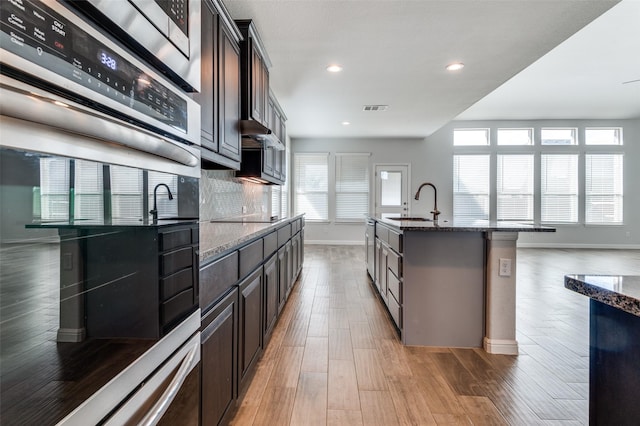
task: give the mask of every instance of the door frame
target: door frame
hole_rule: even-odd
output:
[[[411,163],[389,163],[385,162],[383,163],[374,163],[372,176],[373,182],[372,189],[373,187],[373,197],[371,197],[370,206],[370,211],[372,216],[376,216],[377,189],[377,179],[378,167],[397,166],[407,167],[407,186],[406,190],[407,208],[406,215],[409,216],[411,215],[411,205],[412,205],[410,197],[411,189]]]

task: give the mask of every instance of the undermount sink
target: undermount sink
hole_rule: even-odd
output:
[[[399,221],[421,221],[432,222],[432,219],[421,217],[388,217],[388,219]]]

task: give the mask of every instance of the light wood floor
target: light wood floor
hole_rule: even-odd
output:
[[[305,267],[285,308],[249,386],[241,396],[238,410],[231,423],[238,425],[386,425],[475,424],[479,425],[588,424],[588,299],[563,288],[563,276],[570,273],[640,274],[640,249],[627,251],[522,249],[518,251],[517,272],[518,276],[517,327],[520,352],[518,356],[489,355],[480,349],[405,347],[401,345],[384,308],[375,295],[365,271],[363,246],[305,246]]]

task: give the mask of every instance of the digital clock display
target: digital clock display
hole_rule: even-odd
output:
[[[116,58],[108,52],[104,50],[100,50],[98,55],[101,63],[108,68],[112,70],[116,70],[118,69],[117,62]]]

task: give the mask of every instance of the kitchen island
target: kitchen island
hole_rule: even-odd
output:
[[[375,270],[372,275],[378,291],[399,331],[403,343],[407,345],[461,347],[483,347],[488,353],[505,354],[518,354],[518,347],[515,335],[516,245],[519,232],[554,232],[553,228],[526,223],[480,221],[476,220],[458,221],[434,221],[424,218],[375,217],[368,219],[375,221]]]
[[[578,275],[567,275],[565,279],[565,287],[590,298],[590,355],[589,378],[589,424],[636,425],[640,416],[640,405],[637,400],[640,393],[640,276]]]

